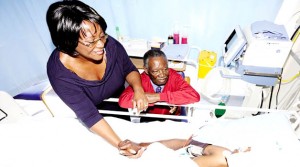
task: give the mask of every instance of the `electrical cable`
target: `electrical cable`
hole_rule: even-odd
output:
[[[278,103],[278,97],[281,86],[281,82],[282,78],[280,76],[279,81],[279,82],[277,91],[275,101],[276,99],[276,104],[275,109],[277,109]]]
[[[281,82],[284,84],[289,83],[293,81],[300,76],[300,70],[297,74],[288,79],[284,79],[283,81],[283,78]]]
[[[294,32],[292,36],[291,37],[292,42],[295,43],[295,42],[299,36],[300,34],[300,24]]]
[[[271,92],[269,100],[269,110],[271,108],[272,98],[273,94],[274,86],[271,87]]]
[[[264,98],[264,93],[262,90],[261,97],[260,107],[262,110]],[[252,116],[256,116],[262,113],[260,112],[255,113],[257,114],[252,114]]]
[[[276,98],[276,109],[278,108],[282,109],[283,108],[289,108],[295,100],[298,92],[300,91],[299,84],[296,86],[296,90],[295,87],[295,85],[297,82],[294,82],[298,77],[299,79],[300,74],[300,70],[298,73],[291,77],[287,79],[283,79],[282,76],[279,81],[279,86]],[[281,99],[282,99],[279,104],[278,99],[279,101],[278,97],[279,91],[281,84],[288,84],[292,82],[294,83],[290,86],[290,88]],[[290,39],[293,43],[293,45],[295,44],[300,34],[300,26],[299,24],[297,28],[294,32]],[[297,12],[293,14],[289,20],[290,20],[297,15],[300,11],[297,11]],[[299,19],[297,20],[300,20],[300,16]]]
[[[261,101],[260,108],[262,108],[264,99],[264,92],[262,91],[261,97]]]

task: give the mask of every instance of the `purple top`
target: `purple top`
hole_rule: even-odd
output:
[[[80,120],[89,128],[93,126],[93,125],[104,117],[98,112],[97,105],[101,104],[103,100],[112,97],[118,97],[124,89],[125,78],[130,72],[134,71],[138,71],[134,65],[129,58],[124,48],[118,41],[113,38],[109,36],[105,47],[107,60],[107,64],[104,75],[102,79],[103,80],[89,81],[81,78],[74,73],[68,70],[61,62],[59,58],[59,51],[56,49],[54,50],[49,58],[47,65],[47,72],[49,80],[54,90],[57,94],[75,113]]]

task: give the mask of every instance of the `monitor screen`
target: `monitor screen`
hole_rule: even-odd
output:
[[[241,26],[237,26],[231,33],[227,39],[224,44],[224,53],[223,58],[224,56],[224,62],[225,66],[229,66],[233,60],[234,60],[240,56],[243,52],[247,43],[246,39],[240,27]]]

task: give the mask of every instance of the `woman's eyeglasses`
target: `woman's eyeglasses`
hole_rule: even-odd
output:
[[[87,47],[92,48],[98,43],[96,42],[102,41],[100,42],[105,43],[108,37],[108,34],[106,34],[97,39],[92,42],[88,42],[78,41],[78,42]]]

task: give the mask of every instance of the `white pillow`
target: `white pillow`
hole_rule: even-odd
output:
[[[16,103],[12,96],[7,93],[8,92],[0,91],[0,109],[3,111],[0,111],[0,119],[3,119],[0,121],[0,125],[2,123],[15,122],[21,119],[26,116],[27,116],[25,111]]]

